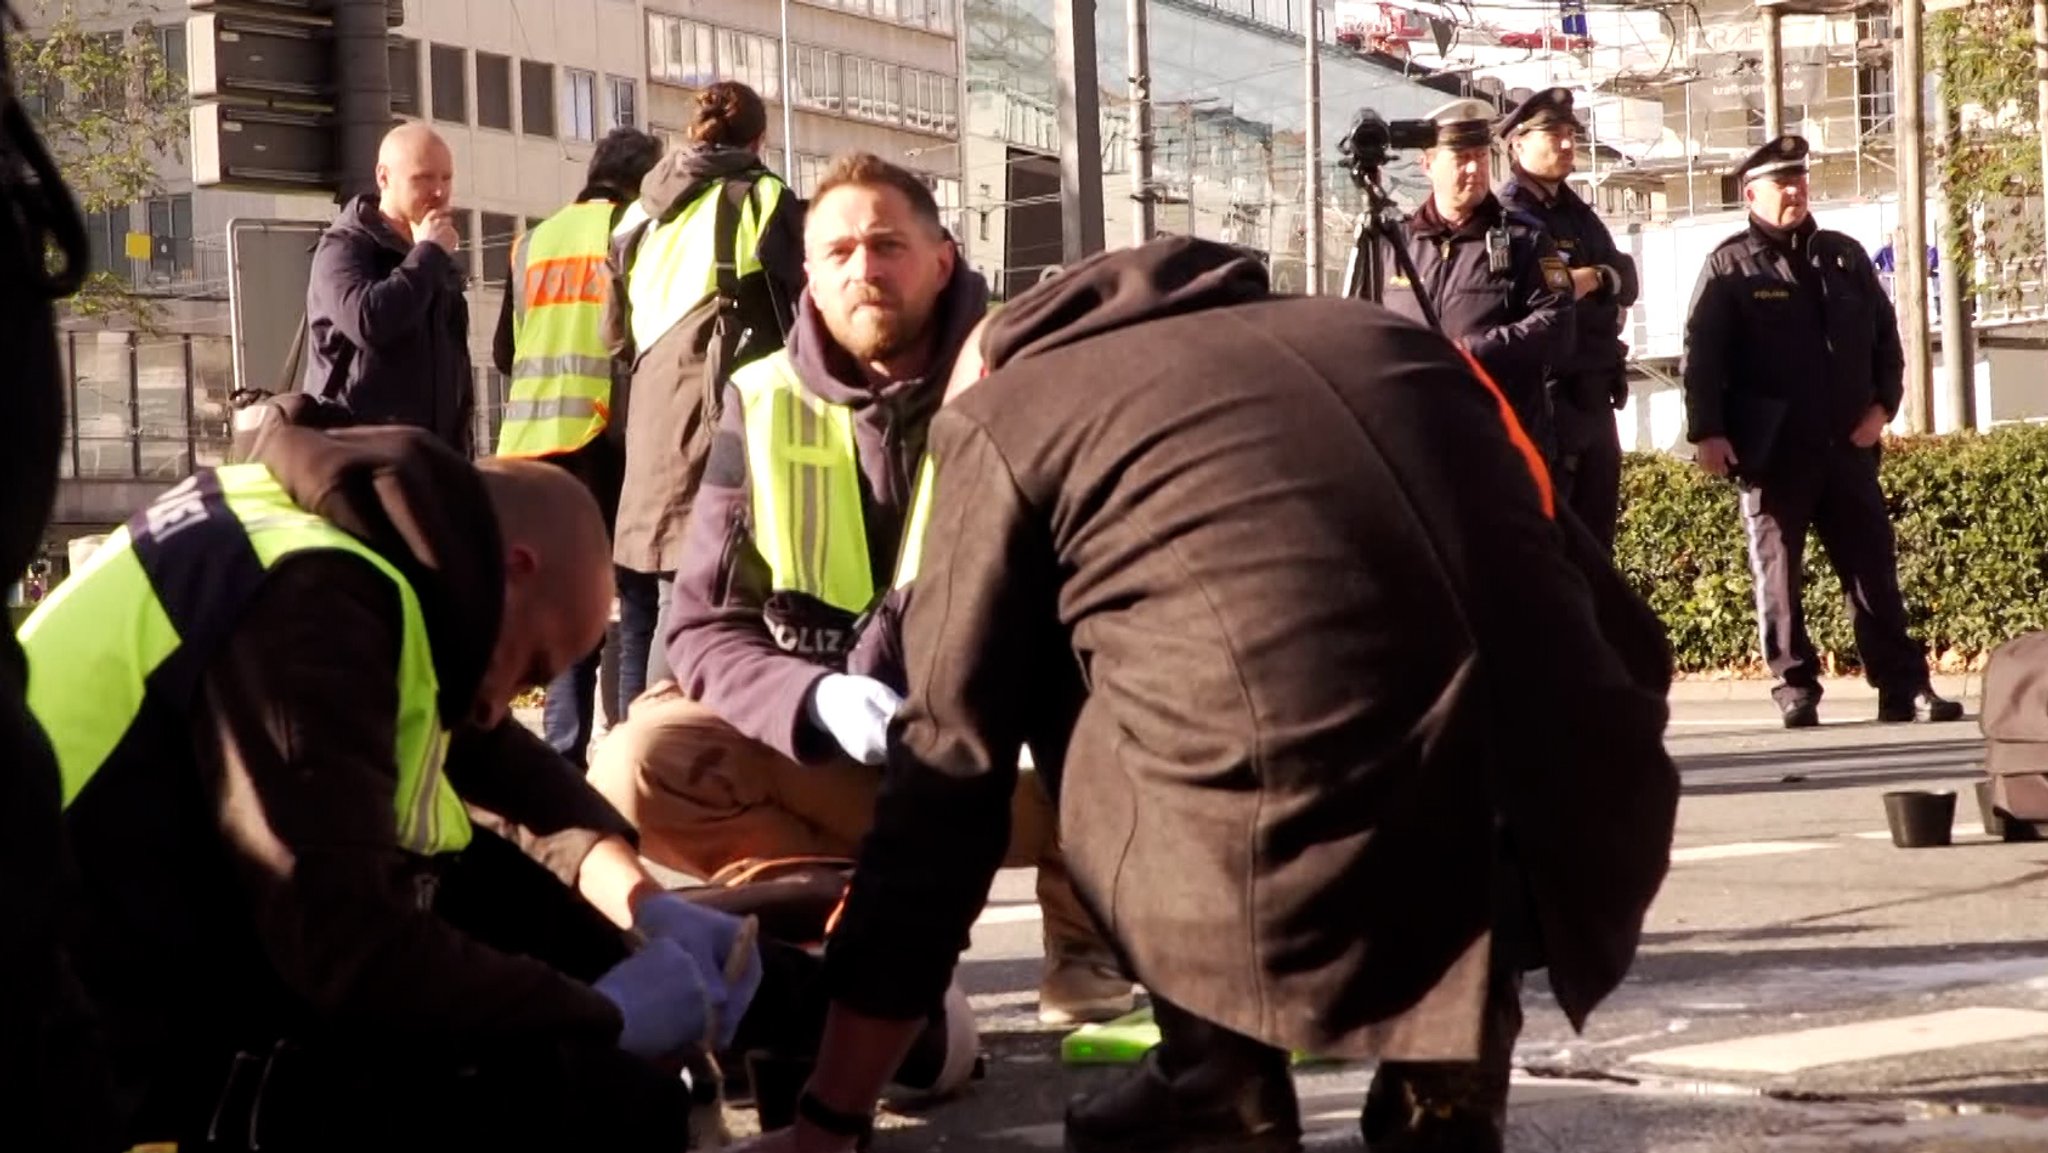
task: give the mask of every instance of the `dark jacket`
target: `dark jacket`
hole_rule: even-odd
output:
[[[228,1047],[342,1029],[455,1051],[502,1042],[612,1043],[621,1020],[607,999],[539,962],[482,946],[423,907],[446,860],[416,858],[396,847],[392,753],[401,611],[391,582],[358,557],[322,552],[291,558],[271,569],[232,636],[208,656],[195,700],[165,703],[123,742],[137,748],[104,767],[67,813],[85,883],[87,932],[78,957],[87,986],[107,1012],[117,1047],[121,1085],[130,1106]],[[475,472],[414,430],[368,429],[326,434],[285,427],[267,435],[257,451],[297,501],[365,541],[409,576],[422,604],[446,719],[465,717],[498,635],[504,585],[497,525]],[[446,773],[480,824],[507,836],[568,882],[599,838],[631,829],[570,767],[515,722],[484,733],[456,723]]]
[[[60,777],[55,758],[26,704],[26,663],[11,626],[0,639],[0,1087],[7,1147],[62,1153],[109,1153],[127,1147],[110,1123],[105,1051],[92,1011],[76,981],[69,952],[76,911],[75,877],[60,818]],[[88,254],[77,209],[7,88],[0,87],[0,272],[0,348],[6,349],[8,418],[0,423],[0,586],[14,582],[39,552],[58,482],[58,462],[64,444],[65,380],[56,342],[53,297],[68,295],[76,283],[51,275],[45,245],[53,241],[62,248],[72,278],[86,275]],[[31,155],[44,167],[38,180],[28,179]]]
[[[1780,470],[1797,457],[1843,443],[1873,404],[1895,415],[1903,397],[1904,358],[1896,316],[1866,251],[1851,236],[1819,229],[1811,217],[1789,233],[1767,227],[1751,217],[1749,227],[1726,240],[1710,254],[1700,275],[1687,318],[1683,375],[1689,441],[1724,436],[1732,442],[1742,475],[1753,480]]]
[[[1552,361],[1552,397],[1586,410],[1620,408],[1627,399],[1626,359],[1628,346],[1619,339],[1627,311],[1639,297],[1639,278],[1634,258],[1619,250],[1609,229],[1590,205],[1577,196],[1567,183],[1558,185],[1554,194],[1547,194],[1542,184],[1517,170],[1497,193],[1504,206],[1539,222],[1570,269],[1603,269],[1603,284],[1587,296],[1575,298],[1572,309],[1574,340],[1571,352]]]
[[[1317,1054],[1470,1056],[1486,976],[1483,936],[1496,921],[1494,877],[1510,851],[1532,901],[1500,911],[1535,915],[1559,1004],[1579,1023],[1629,968],[1645,911],[1666,869],[1678,782],[1662,744],[1670,663],[1657,622],[1579,535],[1560,537],[1542,464],[1467,366],[1434,335],[1358,301],[1268,297],[1262,269],[1222,246],[1178,239],[1100,256],[1007,305],[986,337],[992,373],[932,423],[937,476],[928,547],[903,620],[911,695],[893,727],[887,777],[826,965],[834,997],[858,1010],[901,1019],[939,996],[1001,860],[1020,744],[1059,787],[1063,848],[1079,892],[1116,935],[1146,989],[1236,1031]]]
[[[303,390],[342,402],[359,423],[422,427],[465,456],[472,454],[475,390],[468,344],[469,317],[462,272],[452,256],[433,243],[414,244],[394,233],[381,214],[375,196],[364,195],[345,205],[319,240],[313,258],[306,305],[309,341]]]
[[[861,637],[856,657],[855,618],[824,603],[783,593],[770,596],[768,568],[752,540],[750,480],[744,445],[742,409],[736,390],[728,386],[721,420],[688,531],[674,589],[667,652],[678,681],[691,697],[707,705],[741,732],[793,758],[810,760],[834,755],[838,746],[805,719],[804,701],[812,685],[829,672],[845,670],[894,682],[901,677],[876,656],[894,647],[886,628]],[[932,322],[940,328],[939,344],[926,376],[874,391],[831,337],[806,293],[787,349],[805,386],[823,400],[852,407],[862,486],[865,537],[876,590],[890,588],[930,416],[937,408],[959,348],[988,305],[984,279],[959,260]]]
[[[1551,364],[1564,362],[1573,353],[1573,320],[1569,274],[1539,222],[1505,208],[1492,195],[1462,224],[1454,228],[1437,215],[1433,200],[1403,223],[1401,238],[1421,279],[1419,285],[1407,283],[1390,251],[1383,265],[1387,283],[1381,300],[1393,311],[1420,322],[1424,319],[1416,294],[1425,292],[1445,337],[1464,346],[1498,383],[1531,436],[1548,448],[1551,423],[1545,381]],[[1497,273],[1490,268],[1488,234],[1505,228],[1508,246],[1507,268]]]
[[[734,368],[782,347],[803,284],[802,205],[787,188],[761,231],[756,253],[762,271],[740,279],[738,309],[721,320],[716,296],[709,297],[646,350],[632,347],[629,296],[624,287],[629,254],[615,246],[605,329],[611,349],[630,369],[628,412],[623,416],[625,464],[615,532],[614,561],[638,572],[672,573],[681,566],[685,524],[697,496],[724,380]],[[781,182],[751,151],[699,146],[667,154],[643,182],[640,204],[654,222],[668,220],[702,195],[737,179]]]

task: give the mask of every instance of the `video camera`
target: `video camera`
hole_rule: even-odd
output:
[[[1372,108],[1363,108],[1357,114],[1349,131],[1338,149],[1348,161],[1355,178],[1364,183],[1364,174],[1377,172],[1389,159],[1390,150],[1419,150],[1434,146],[1437,126],[1429,120],[1387,120]]]

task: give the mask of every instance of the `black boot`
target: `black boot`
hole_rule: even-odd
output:
[[[1940,697],[1929,688],[1923,687],[1910,692],[1880,692],[1878,720],[1884,723],[1908,723],[1916,721],[1937,723],[1961,720],[1964,712],[1963,704]]]
[[[1285,1053],[1196,1018],[1154,998],[1154,1010],[1163,1042],[1147,1054],[1130,1077],[1099,1093],[1070,1103],[1066,1116],[1067,1153],[1299,1153],[1302,1144],[1299,1109]]]
[[[1477,1060],[1468,1062],[1381,1062],[1369,1089],[1360,1125],[1367,1153],[1502,1153],[1514,1047],[1522,1025],[1519,971],[1510,967],[1496,968],[1483,1011],[1481,1050]]]

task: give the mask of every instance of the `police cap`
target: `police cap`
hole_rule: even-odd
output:
[[[1787,134],[1765,144],[1746,157],[1734,172],[1741,185],[1763,177],[1806,173],[1808,169],[1809,144],[1803,137],[1795,134]]]
[[[1499,125],[1500,134],[1505,138],[1527,131],[1560,125],[1578,126],[1573,109],[1573,96],[1569,89],[1561,87],[1550,87],[1535,92],[1522,101],[1503,118]]]
[[[1484,101],[1469,98],[1452,101],[1435,109],[1423,118],[1436,125],[1435,146],[1441,148],[1464,149],[1487,147],[1492,141],[1491,123],[1493,108]]]

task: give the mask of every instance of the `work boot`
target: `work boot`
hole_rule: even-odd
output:
[[[1060,858],[1054,853],[1038,865],[1037,891],[1042,914],[1046,963],[1041,981],[1039,1017],[1042,1024],[1060,1026],[1109,1021],[1131,1012],[1135,1006],[1135,984],[1076,895]]]
[[[1810,699],[1793,699],[1779,702],[1784,728],[1789,729],[1798,729],[1818,726],[1820,722],[1817,709],[1817,702]]]
[[[1367,1153],[1502,1153],[1514,1047],[1522,1026],[1519,972],[1495,968],[1483,1010],[1480,1053],[1477,1060],[1449,1062],[1381,1061],[1370,1086],[1360,1121]]]
[[[1135,1008],[1135,989],[1131,979],[1125,976],[1111,956],[1068,953],[1047,956],[1040,990],[1039,1017],[1042,1024],[1061,1026],[1110,1021],[1129,1013]]]
[[[1910,693],[1880,693],[1878,719],[1881,723],[1908,723],[1916,721],[1935,723],[1957,721],[1963,717],[1964,709],[1961,703],[1942,698],[1925,686]]]
[[[1299,1109],[1285,1053],[1221,1028],[1154,999],[1162,1040],[1126,1079],[1094,1095],[1072,1101],[1065,1116],[1067,1153],[1298,1153],[1302,1148]]]

